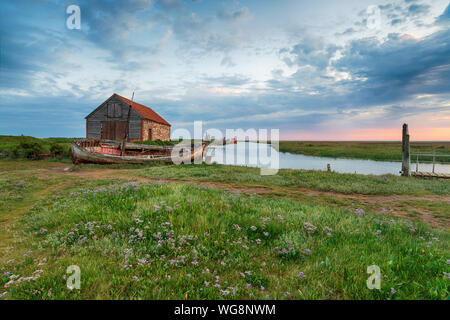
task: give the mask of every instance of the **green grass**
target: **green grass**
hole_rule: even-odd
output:
[[[133,175],[159,179],[193,180],[200,181],[215,181],[242,184],[255,184],[271,186],[296,187],[302,187],[328,191],[333,191],[345,193],[372,194],[401,194],[422,195],[431,194],[446,195],[450,194],[450,181],[434,179],[427,180],[410,177],[403,177],[391,175],[380,176],[372,175],[346,174],[331,172],[282,169],[276,175],[262,176],[257,168],[229,166],[213,164],[213,165],[201,164],[203,165],[176,165],[151,167],[133,171]]]
[[[23,230],[20,234],[25,247],[20,251],[15,251],[14,261],[0,265],[0,287],[13,280],[5,289],[8,299],[265,299],[444,299],[449,296],[449,281],[443,272],[448,272],[449,233],[430,229],[427,225],[389,216],[357,213],[357,208],[338,209],[283,199],[268,199],[189,185],[132,184],[109,181],[101,187],[81,187],[76,192],[53,195],[33,207],[22,219]],[[367,266],[378,264],[382,273],[381,290],[370,290],[366,288]],[[77,264],[81,270],[81,289],[71,291],[66,288],[66,267]],[[20,277],[34,277],[31,281],[19,281]],[[302,271],[307,277],[298,277]]]
[[[79,166],[80,176],[76,172],[50,171],[53,166],[66,167],[49,161],[0,161],[0,295],[5,299],[266,299],[407,299],[449,299],[450,264],[449,233],[446,229],[433,228],[420,219],[421,211],[427,210],[448,222],[449,205],[444,195],[440,201],[416,200],[382,203],[385,213],[352,200],[336,197],[331,193],[318,199],[314,196],[291,199],[285,194],[300,187],[359,193],[386,194],[390,192],[447,195],[449,181],[393,177],[362,176],[310,171],[282,170],[275,176],[259,176],[259,169],[210,165],[135,167],[108,174],[108,178],[86,179],[89,170],[100,170],[106,166]],[[242,187],[241,191],[228,192],[209,185],[165,184],[158,179],[170,179],[217,182]],[[374,264],[380,267],[382,275],[381,290],[369,290],[366,285],[367,267]],[[67,269],[72,264],[81,268],[81,289],[71,291],[66,287]],[[245,192],[245,187],[270,186],[279,193],[279,197],[263,196]],[[409,218],[392,216],[390,209],[403,205],[411,208]],[[155,178],[155,183],[123,181],[124,174],[129,178],[143,176]],[[298,277],[301,271],[306,277]]]
[[[279,151],[300,154],[323,157],[344,158],[367,159],[381,161],[401,161],[402,157],[401,142],[372,142],[368,141],[364,142],[340,141],[279,141]],[[411,153],[432,154],[434,148],[437,155],[450,155],[450,142],[411,142]],[[432,162],[432,157],[419,156],[419,163],[428,162]],[[438,157],[436,161],[443,162],[450,162],[450,158],[446,157]],[[412,163],[415,163],[417,157],[413,156],[411,158]]]
[[[179,143],[180,143],[181,140],[172,140],[168,141],[156,140],[147,140],[145,141],[136,141],[135,143],[139,144],[152,145],[164,145],[173,146]]]
[[[0,135],[0,159],[10,159],[14,158],[13,151],[22,143],[36,143],[42,146],[42,153],[50,153],[52,145],[57,144],[62,146],[63,150],[63,158],[70,159],[70,143],[78,138],[37,138],[29,136],[14,136]],[[24,154],[19,152],[20,153],[16,156],[23,159]]]

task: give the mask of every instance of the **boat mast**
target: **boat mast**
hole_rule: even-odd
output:
[[[127,124],[125,130],[124,136],[121,147],[121,154],[119,155],[123,156],[125,152],[126,140],[128,139],[129,131],[130,113],[131,113],[132,105],[134,98],[134,90],[133,92],[131,102],[129,106],[129,108],[127,118]]]

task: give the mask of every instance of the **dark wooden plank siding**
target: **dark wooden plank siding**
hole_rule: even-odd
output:
[[[113,96],[112,98],[104,102],[96,111],[89,115],[87,119],[88,133],[88,138],[94,138],[101,139],[102,122],[107,121],[127,121],[129,106],[119,99]],[[130,129],[129,136],[131,140],[137,140],[141,138],[141,116],[133,110],[131,110],[130,117]],[[115,118],[112,113],[108,117],[108,104],[116,104],[116,106],[120,106],[120,111],[115,112],[121,116]]]

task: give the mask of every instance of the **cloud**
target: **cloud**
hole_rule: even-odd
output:
[[[338,48],[336,45],[326,44],[319,38],[306,37],[298,43],[291,48],[290,53],[293,57],[288,65],[294,63],[300,66],[304,66],[307,65],[312,66],[320,70],[324,70],[328,65],[331,58],[334,55]]]
[[[218,11],[217,16],[219,19],[229,21],[239,22],[243,22],[248,21],[251,17],[250,10],[246,7],[239,8],[235,10],[232,9],[225,6],[222,6]]]
[[[183,3],[179,0],[157,0],[156,3],[159,6],[167,10],[174,10],[179,9],[184,7]]]
[[[227,9],[221,9],[217,15],[209,15],[203,17],[195,13],[187,12],[177,17],[172,26],[175,36],[180,43],[178,54],[186,60],[191,61],[214,53],[218,53],[222,56],[220,65],[228,67],[233,67],[236,65],[232,58],[232,52],[247,45],[249,41],[248,35],[245,31],[244,25],[250,16],[248,8],[241,8],[234,11]]]
[[[394,101],[414,94],[425,93],[446,93],[450,92],[448,84],[450,80],[450,45],[448,41],[450,34],[450,30],[443,30],[421,40],[417,40],[392,33],[384,43],[374,38],[368,38],[352,41],[343,52],[343,57],[332,64],[337,70],[348,72],[357,80],[347,82],[355,96],[360,95],[358,103],[365,100],[374,102],[387,101]]]
[[[221,127],[276,127],[293,132],[300,129],[313,132],[322,128],[364,125],[381,126],[408,118],[434,114],[435,119],[449,107],[449,30],[444,30],[449,20],[449,7],[440,13],[442,4],[436,5],[429,1],[396,1],[378,6],[382,13],[383,22],[380,29],[368,29],[365,4],[340,4],[348,9],[336,30],[323,27],[324,21],[338,19],[332,10],[323,10],[316,22],[307,9],[315,3],[301,4],[264,2],[248,2],[245,7],[236,2],[227,1],[219,5],[213,2],[162,0],[111,1],[107,0],[80,0],[82,15],[82,31],[70,31],[65,28],[65,3],[53,1],[44,4],[24,0],[0,4],[2,11],[1,27],[0,104],[4,116],[0,121],[0,127],[7,133],[30,133],[35,129],[45,135],[70,135],[74,127],[81,136],[84,130],[83,116],[114,92],[129,95],[136,88],[138,101],[153,107],[172,123],[186,123],[203,119],[211,125]],[[288,9],[297,14],[291,21],[286,18]],[[64,110],[64,123],[57,121],[60,110]],[[14,129],[12,123],[25,123],[24,127]]]
[[[428,5],[413,4],[408,7],[408,14],[412,16],[423,15],[427,14],[429,12],[430,6]]]
[[[438,25],[446,26],[450,25],[450,3],[446,8],[444,12],[436,19],[435,24]]]

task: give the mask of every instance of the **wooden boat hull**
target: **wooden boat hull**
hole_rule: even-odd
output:
[[[177,156],[172,156],[172,151],[174,147],[170,146],[158,146],[140,145],[131,143],[127,143],[126,148],[127,154],[123,156],[120,155],[120,142],[105,140],[101,141],[95,140],[87,140],[72,142],[71,146],[72,156],[72,160],[74,164],[84,163],[105,164],[140,164],[150,162],[187,163],[195,161],[195,159],[203,159],[203,155],[208,143],[203,142],[201,147],[191,148],[190,154],[186,155],[181,154]]]

